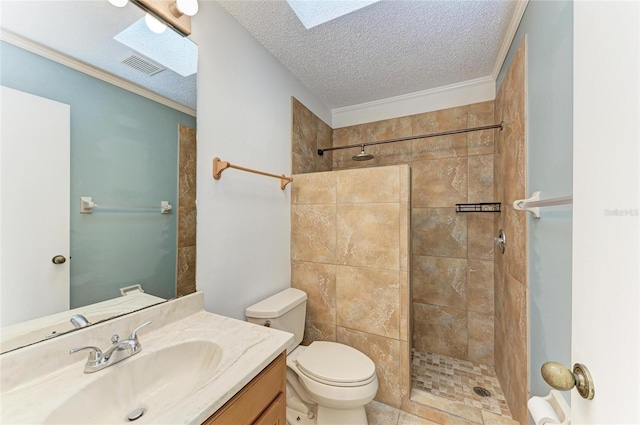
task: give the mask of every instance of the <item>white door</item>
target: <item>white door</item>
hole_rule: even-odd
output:
[[[639,231],[640,187],[640,66],[640,7],[638,2],[619,2],[607,1],[591,2],[575,1],[574,6],[574,167],[572,361],[584,364],[590,371],[595,384],[595,398],[590,401],[584,400],[572,389],[572,416],[574,424],[640,424],[640,235]]]
[[[0,189],[0,233],[1,237],[0,254],[0,326],[5,326],[69,309],[69,251],[70,219],[69,215],[70,147],[70,106],[1,86]],[[64,264],[54,264],[52,260],[57,254],[66,258]]]

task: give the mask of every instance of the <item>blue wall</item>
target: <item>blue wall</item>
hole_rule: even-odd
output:
[[[118,296],[119,288],[140,283],[146,292],[165,298],[175,297],[176,267],[176,210],[167,215],[160,214],[160,200],[167,200],[177,207],[178,143],[178,124],[196,127],[195,118],[4,42],[0,46],[0,83],[5,86],[71,105],[71,307],[75,308]],[[92,196],[96,204],[107,206],[155,206],[158,212],[130,212],[96,209],[93,214],[79,214],[79,196]]]
[[[530,0],[497,82],[498,89],[516,51],[525,36],[527,40],[527,129],[528,133],[527,154],[527,190],[529,194],[539,190],[542,198],[565,196],[572,194],[573,106],[573,6],[571,1],[550,1]],[[570,206],[542,208],[540,220],[529,217],[530,353],[531,395],[546,395],[551,388],[541,379],[540,368],[545,361],[557,361],[569,366],[571,362],[571,294],[572,210]],[[569,394],[565,391],[565,396],[569,402]]]

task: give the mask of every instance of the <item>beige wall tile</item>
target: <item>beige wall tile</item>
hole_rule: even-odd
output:
[[[336,266],[332,264],[326,264],[292,261],[291,280],[291,286],[302,290],[308,294],[306,316],[309,320],[336,324]]]
[[[409,202],[400,202],[399,225],[399,256],[400,254],[399,262],[400,270],[405,271],[409,271],[410,251],[410,210]]]
[[[367,139],[367,133],[364,125],[356,125],[333,130],[333,146],[335,147],[366,143]],[[359,153],[359,149],[355,148],[353,149],[346,149],[333,151],[333,170],[348,168],[359,168],[367,165],[350,159],[355,155]]]
[[[468,176],[468,166],[466,157],[460,158],[449,158],[425,161],[414,161],[412,168],[412,184],[413,190],[412,207],[455,207],[456,203],[467,203]]]
[[[369,267],[390,270],[399,270],[399,204],[337,204],[337,264]]]
[[[322,156],[317,155],[317,148],[322,147],[327,148],[332,146],[332,129],[295,98],[292,97],[291,105],[292,109],[292,127],[291,138],[292,144],[291,148],[292,154],[292,174],[298,174],[322,171],[328,171],[332,169],[332,155],[328,153]]]
[[[293,205],[306,204],[327,204],[336,202],[336,173],[332,172],[320,172],[308,174],[297,174],[292,176],[294,180],[291,186],[291,201]]]
[[[490,366],[494,365],[494,317],[493,313],[481,313],[469,311],[468,316],[469,347],[468,356],[469,361]]]
[[[494,227],[495,213],[470,213],[468,216],[468,258],[473,259],[491,260],[494,257],[495,243],[494,237],[498,235],[494,233]],[[510,243],[510,239],[507,241]]]
[[[398,167],[375,167],[377,168],[337,171],[337,202],[342,203],[368,203],[399,202],[400,184],[399,180],[400,176]]]
[[[409,165],[406,164],[399,167],[400,176],[399,180],[400,186],[400,202],[411,202],[411,169]]]
[[[440,132],[467,128],[468,120],[468,106],[464,106],[420,114],[412,116],[412,135],[415,136]],[[459,134],[457,135],[443,136],[431,138],[419,139],[413,141],[413,160],[416,161],[426,159],[431,159],[462,156],[466,156],[468,151],[467,134]]]
[[[337,314],[337,324],[340,326],[391,338],[399,339],[400,290],[399,273],[394,271],[344,266],[338,266],[336,278],[336,292],[338,301]]]
[[[494,101],[488,101],[469,105],[469,119],[468,124],[469,128],[498,124],[495,120]],[[500,130],[486,130],[482,131],[467,133],[469,146],[468,154],[473,155],[492,154],[494,151],[494,140],[495,134]]]
[[[180,296],[192,293],[196,291],[195,270],[196,248],[195,246],[191,246],[187,247],[182,247],[177,249],[177,296]]]
[[[195,201],[193,204],[185,203],[180,203],[178,211],[178,248],[196,245],[196,214]]]
[[[291,217],[291,259],[295,260],[328,263],[335,263],[336,257],[336,206],[332,204],[320,204],[316,205],[293,205]]]
[[[410,317],[411,295],[411,291],[409,281],[409,272],[399,271],[400,287],[400,315],[399,319],[400,323],[400,339],[404,341],[411,341],[411,322]]]
[[[308,346],[311,342],[318,341],[327,341],[336,342],[336,332],[337,328],[335,324],[331,324],[320,322],[318,322],[307,319],[305,323],[305,330],[302,345]]]
[[[492,261],[478,260],[468,260],[467,297],[467,310],[484,313],[490,313],[493,318],[494,310],[494,264]]]
[[[331,171],[333,163],[333,151],[326,152],[321,156],[317,154],[317,149],[322,148],[328,148],[333,146],[333,131],[330,126],[325,123],[316,116],[315,117],[317,130],[316,137],[316,149],[313,153],[313,158],[315,159],[316,167],[316,171]]]
[[[466,359],[468,354],[468,343],[467,314],[465,310],[446,307],[436,306],[414,302],[412,305],[414,318],[413,325],[413,347],[417,350],[441,354],[460,359]]]
[[[400,340],[373,335],[358,331],[347,329],[342,327],[338,327],[337,332],[337,342],[344,343],[361,351],[373,361],[376,366],[376,372],[379,383],[379,388],[375,400],[393,407],[399,408],[401,403],[400,390],[400,381],[401,377],[400,364]]]
[[[508,244],[504,254],[505,270],[520,282],[527,283],[527,260],[528,256],[527,243],[528,232],[527,229],[526,216],[527,212],[521,211],[517,211],[512,208],[508,208],[504,213],[504,230],[506,234]]]
[[[469,181],[468,194],[468,203],[485,202],[494,202],[493,181],[494,156],[491,154],[489,155],[468,156],[468,177]]]
[[[411,224],[412,230],[412,255],[467,258],[467,215],[463,214],[456,214],[454,208],[412,208]]]
[[[413,280],[412,293],[413,301],[428,304],[465,309],[467,305],[467,259],[462,259],[438,257],[414,256],[412,262],[412,272]]]

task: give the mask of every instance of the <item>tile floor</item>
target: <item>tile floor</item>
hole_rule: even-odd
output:
[[[413,350],[412,355],[412,388],[420,390],[445,399],[496,414],[508,418],[512,418],[494,370],[491,366],[474,364],[470,362],[441,355]],[[482,397],[473,391],[473,387],[483,387],[491,393],[491,397]]]
[[[442,425],[437,422],[432,421],[403,411],[378,402],[374,401],[365,406],[369,425]],[[483,412],[482,419],[478,424],[491,425],[519,425],[517,422],[489,412]],[[451,417],[451,421],[446,422],[452,424],[468,424],[471,422],[465,421],[461,421],[460,418]]]

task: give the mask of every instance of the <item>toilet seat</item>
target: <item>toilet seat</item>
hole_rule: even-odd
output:
[[[343,344],[324,341],[316,341],[311,344],[296,358],[295,362],[300,372],[310,379],[323,384],[338,387],[355,387],[370,384],[376,377],[374,363],[366,355],[355,349]]]

